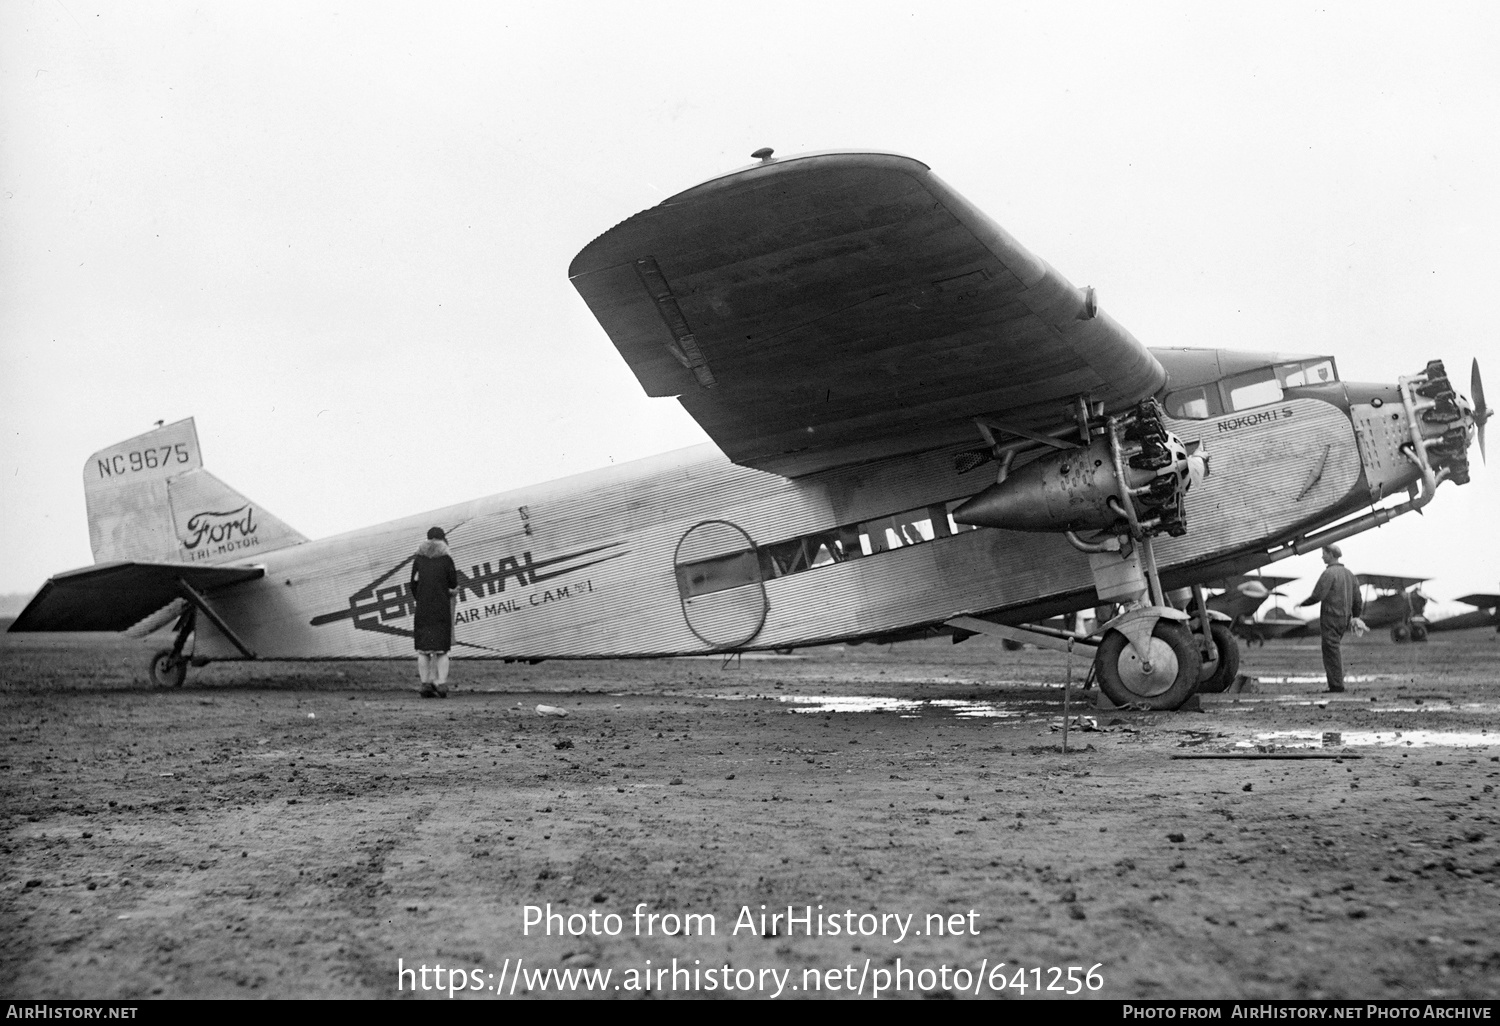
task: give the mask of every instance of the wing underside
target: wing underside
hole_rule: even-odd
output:
[[[210,592],[265,576],[263,568],[206,566],[166,563],[115,562],[54,575],[38,592],[9,629],[14,632],[43,631],[126,631],[183,598],[182,583],[197,592]]]
[[[1424,583],[1428,578],[1407,577],[1395,575],[1367,574],[1363,573],[1355,576],[1360,585],[1367,585],[1380,590],[1402,591],[1413,585]]]
[[[734,462],[788,476],[979,438],[972,419],[989,414],[1034,430],[1069,423],[1073,398],[1082,395],[1117,410],[1158,390],[1166,371],[1134,337],[1096,308],[1091,293],[1074,286],[913,159],[869,153],[816,155],[770,162],[697,186],[625,221],[586,247],[569,267],[571,280],[650,395],[675,396]]]

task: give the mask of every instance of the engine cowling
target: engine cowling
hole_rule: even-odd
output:
[[[952,515],[958,523],[1016,531],[1059,533],[1065,531],[1117,530],[1124,527],[1122,495],[1107,437],[1095,437],[1089,446],[1051,453],[1016,470],[957,508]],[[1124,462],[1124,475],[1142,519],[1156,517],[1167,533],[1182,534],[1181,496],[1206,469],[1204,456],[1189,453],[1182,440],[1164,430],[1156,437],[1147,439],[1138,452]]]

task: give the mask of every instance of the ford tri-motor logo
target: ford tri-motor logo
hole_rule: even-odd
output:
[[[194,514],[187,522],[182,543],[185,548],[191,551],[199,550],[201,545],[203,552],[223,553],[257,544],[255,536],[258,526],[255,522],[253,507],[248,504],[231,511],[205,511]]]

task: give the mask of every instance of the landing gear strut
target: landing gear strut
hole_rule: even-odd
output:
[[[164,648],[154,653],[149,664],[149,672],[152,683],[158,687],[182,687],[191,657],[185,654],[184,650],[195,629],[197,608],[189,604],[178,621],[175,643],[169,648]]]
[[[1187,531],[1182,500],[1192,478],[1191,460],[1205,457],[1191,456],[1184,445],[1166,430],[1160,405],[1149,399],[1128,414],[1086,424],[1091,436],[1096,432],[1107,437],[1118,495],[1107,500],[1117,519],[1106,534],[1090,542],[1068,531],[1069,542],[1089,555],[1099,599],[1126,602],[1132,607],[1105,625],[1104,636],[1094,662],[1102,693],[1117,705],[1145,709],[1176,709],[1199,689],[1200,678],[1216,681],[1229,662],[1209,631],[1209,615],[1198,591],[1199,636],[1190,630],[1192,617],[1168,605],[1159,577],[1152,542],[1157,534],[1180,536]],[[1229,646],[1237,672],[1238,651],[1230,637]]]

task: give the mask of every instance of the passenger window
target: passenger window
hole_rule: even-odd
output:
[[[1220,413],[1217,391],[1213,386],[1200,386],[1181,390],[1167,396],[1164,405],[1169,416],[1179,419],[1206,419]]]
[[[1239,411],[1280,401],[1283,397],[1283,390],[1274,368],[1268,367],[1229,378],[1223,383],[1231,411]]]
[[[952,512],[966,502],[968,497],[949,501],[946,505],[946,522],[950,536],[965,532],[979,529],[976,525],[968,524],[960,524],[953,519]]]

